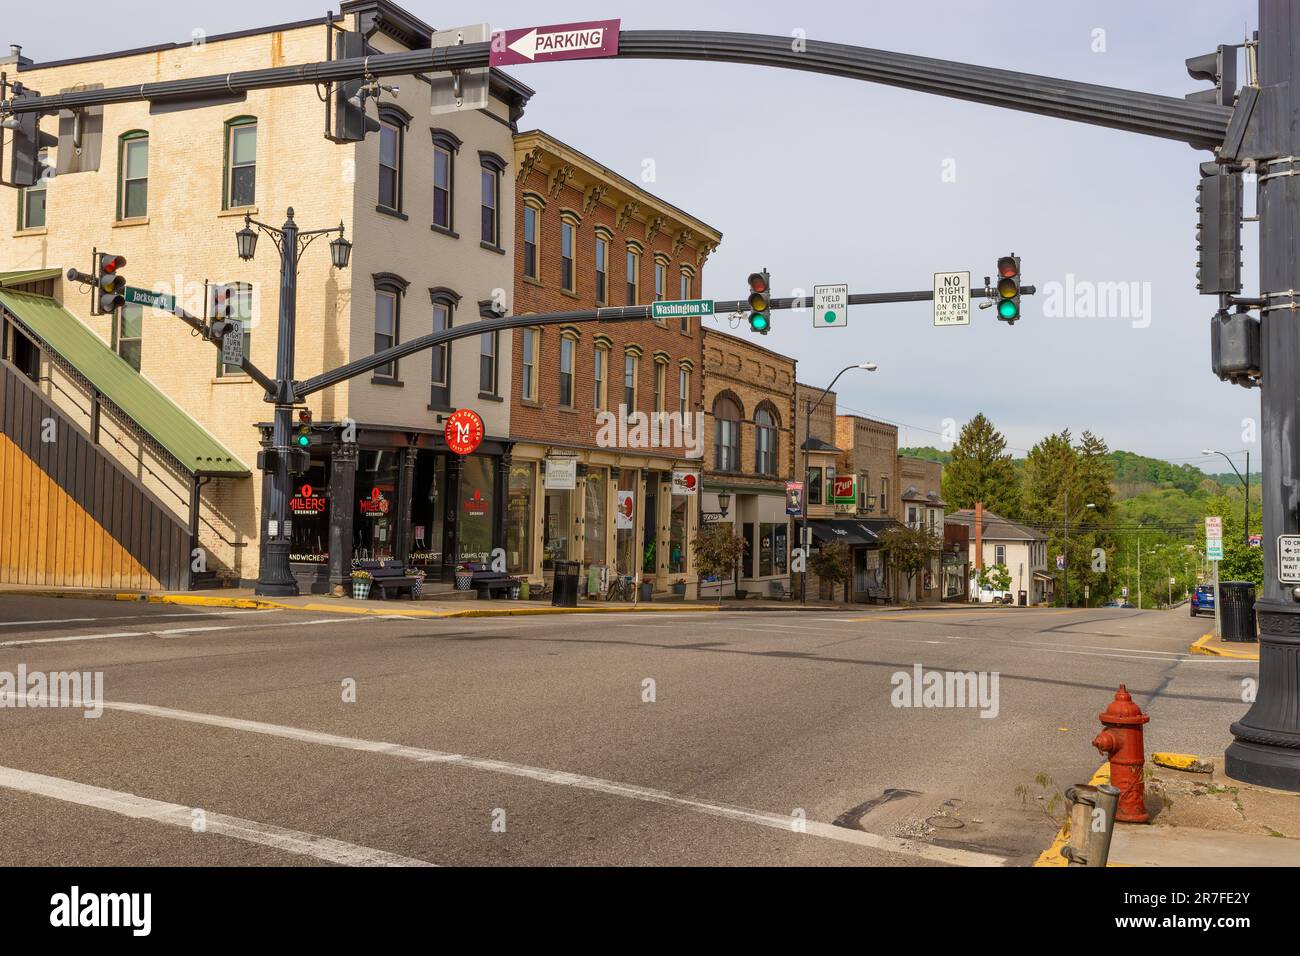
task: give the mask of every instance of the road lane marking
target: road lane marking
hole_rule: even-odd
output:
[[[159,630],[144,630],[75,635],[47,638],[31,638],[0,642],[0,647],[20,647],[29,645],[130,637],[157,637],[165,639],[172,635],[203,632],[234,630],[243,630],[320,625],[357,624],[357,619],[335,617],[303,621],[295,620],[264,624],[245,624],[215,625],[175,628]]]
[[[413,866],[430,867],[435,864],[318,835],[144,797],[7,767],[0,767],[0,787],[103,810],[136,819],[141,819],[194,831],[195,809],[203,811],[205,830],[197,834],[212,833],[344,866],[379,867]]]
[[[0,627],[9,627],[29,625],[46,625],[72,623],[102,622],[116,622],[129,620],[175,618],[228,617],[240,615],[256,615],[282,613],[279,609],[222,612],[187,612],[91,617],[84,617],[61,619],[36,619],[0,622]]]
[[[371,741],[275,724],[129,702],[103,702],[104,709],[195,723],[342,749],[393,756],[416,762],[445,764],[518,777],[672,807],[795,833],[794,819],[789,816],[677,795],[666,791],[578,774],[379,741]],[[801,821],[804,834],[952,865],[969,866],[1004,866],[1007,860],[999,856],[852,830],[814,821]]]

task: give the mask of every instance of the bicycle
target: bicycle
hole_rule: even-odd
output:
[[[634,592],[631,577],[619,577],[611,581],[606,592],[606,601],[612,601],[617,600],[632,601]]]

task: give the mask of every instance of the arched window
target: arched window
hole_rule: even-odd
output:
[[[726,472],[738,471],[740,467],[740,426],[742,413],[739,405],[734,399],[726,395],[721,395],[714,401],[713,412],[715,423],[715,470]]]
[[[779,423],[774,412],[767,405],[758,409],[755,415],[755,470],[759,475],[776,476],[779,442],[778,433]]]

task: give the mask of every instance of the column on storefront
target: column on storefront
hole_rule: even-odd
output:
[[[350,593],[350,579],[352,567],[352,546],[353,536],[352,521],[358,454],[359,450],[355,442],[338,442],[332,448],[329,473],[328,568],[330,591],[336,594]]]

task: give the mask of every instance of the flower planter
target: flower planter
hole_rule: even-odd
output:
[[[684,596],[686,592],[686,583],[672,584],[672,594],[679,596]]]
[[[352,594],[354,599],[360,600],[364,600],[368,598],[371,589],[372,581],[369,579],[353,579],[352,584]]]
[[[640,601],[645,602],[651,602],[653,598],[653,582],[642,582],[640,586]]]
[[[469,590],[472,582],[473,575],[473,571],[465,571],[457,570],[455,573],[455,586],[457,590]]]

